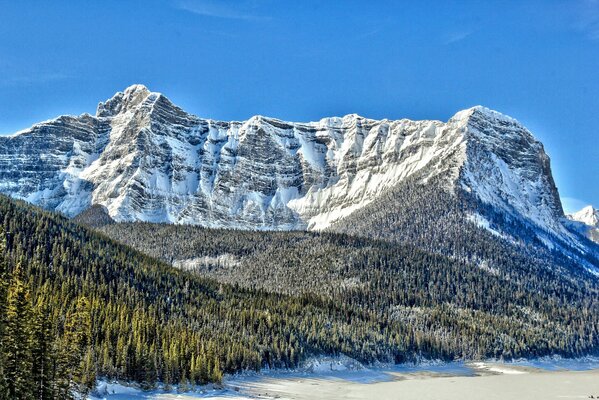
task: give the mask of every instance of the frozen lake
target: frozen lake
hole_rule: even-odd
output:
[[[308,370],[299,372],[278,371],[226,377],[224,388],[216,390],[204,388],[196,392],[182,393],[166,393],[161,390],[145,392],[118,384],[100,383],[99,395],[92,398],[109,400],[126,399],[179,399],[184,400],[199,399],[370,399],[503,399],[579,399],[599,396],[599,358],[589,358],[575,360],[548,358],[531,361],[523,360],[509,363],[491,362],[469,363],[458,362],[446,363],[431,363],[427,365],[398,365],[387,367],[356,369],[356,365],[348,365],[344,362],[327,360],[315,362]]]

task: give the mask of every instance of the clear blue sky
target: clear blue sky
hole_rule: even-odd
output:
[[[552,159],[554,176],[568,209],[592,203],[599,207],[599,0],[539,1],[309,1],[254,0],[233,2],[214,0],[127,1],[0,1],[0,133],[11,133],[58,114],[94,113],[97,102],[133,83],[145,83],[151,90],[163,92],[177,104],[200,116],[221,119],[244,119],[256,113],[291,120],[315,120],[325,116],[355,113],[374,118],[447,119],[457,111],[480,103],[520,119],[544,144]]]

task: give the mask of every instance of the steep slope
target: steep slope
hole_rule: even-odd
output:
[[[82,227],[63,217],[0,195],[0,309],[3,313],[0,329],[0,395],[4,398],[39,398],[38,388],[47,392],[44,398],[68,399],[73,397],[69,390],[94,384],[95,376],[137,381],[150,388],[157,383],[203,383],[219,381],[223,373],[277,367],[295,367],[309,355],[344,353],[366,362],[414,356],[415,352],[407,349],[411,339],[398,337],[404,328],[372,313],[342,306],[317,296],[286,296],[235,287],[177,269]],[[21,380],[20,384],[35,393],[16,395],[7,378],[16,376]],[[440,355],[451,350],[438,347]],[[21,303],[14,302],[17,293]],[[18,364],[4,361],[16,359]],[[6,395],[5,383],[10,389]]]
[[[444,177],[444,187],[454,187],[458,181],[485,201],[528,217],[535,223],[556,232],[562,229],[558,221],[562,212],[544,148],[516,121],[480,106],[460,112],[446,123],[435,121],[376,121],[353,115],[307,123],[293,123],[257,116],[245,122],[224,122],[201,119],[186,113],[160,94],[151,92],[141,85],[134,85],[98,106],[96,116],[64,117],[42,123],[10,137],[0,138],[0,191],[70,216],[76,215],[92,204],[104,205],[114,220],[189,223],[207,226],[264,229],[322,229],[369,203],[383,192],[417,173],[423,183],[436,176]]]
[[[0,137],[0,192],[74,217],[93,205],[105,207],[110,218],[118,222],[131,221],[163,222],[229,228],[268,230],[336,230],[371,235],[369,231],[356,231],[352,226],[365,226],[369,213],[356,213],[406,185],[421,185],[469,199],[464,224],[477,224],[504,239],[533,241],[577,259],[599,251],[563,215],[558,192],[551,174],[550,161],[541,143],[516,120],[480,106],[459,112],[448,121],[373,120],[354,115],[305,123],[294,123],[258,116],[243,122],[225,122],[199,118],[185,112],[159,93],[151,92],[143,85],[134,85],[98,106],[96,115],[66,116],[44,122],[9,137]],[[403,209],[405,204],[394,202],[394,212]],[[357,214],[364,218],[357,224],[351,223]],[[435,226],[434,216],[429,215],[429,226]]]
[[[570,223],[573,229],[577,230],[586,236],[591,240],[599,244],[599,211],[592,206],[590,205],[572,214],[568,214],[567,217],[571,222]]]
[[[453,119],[458,126],[463,126],[467,143],[466,159],[460,172],[461,187],[480,201],[501,210],[520,216],[541,227],[556,233],[564,233],[560,222],[563,212],[558,192],[552,177],[549,158],[545,152],[542,143],[536,140],[531,133],[516,120],[485,108],[477,107],[458,113]]]

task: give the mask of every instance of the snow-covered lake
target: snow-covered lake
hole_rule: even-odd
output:
[[[225,380],[223,388],[218,389],[203,387],[192,392],[180,393],[175,391],[167,392],[161,389],[147,392],[119,383],[99,382],[98,391],[91,399],[121,400],[126,399],[138,400],[143,399],[221,399],[225,400],[248,399],[396,399],[516,399],[587,398],[599,396],[599,357],[588,357],[581,359],[547,358],[532,360],[522,360],[506,363],[499,362],[449,363],[433,362],[417,365],[406,364],[365,368],[348,358],[312,360],[302,371],[276,371],[228,376]]]

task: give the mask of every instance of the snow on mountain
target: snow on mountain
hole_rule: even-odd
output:
[[[454,119],[466,126],[468,146],[466,159],[462,173],[462,184],[466,190],[473,190],[482,201],[502,208],[508,211],[512,209],[521,215],[525,216],[537,225],[554,230],[560,230],[559,218],[563,216],[563,212],[557,189],[552,177],[549,158],[545,152],[542,143],[536,140],[531,133],[516,120],[485,108],[478,107],[458,113]]]
[[[573,223],[573,227],[593,241],[599,244],[599,210],[595,209],[591,204],[590,206],[585,207],[577,212],[567,215],[567,218]]]
[[[585,207],[577,212],[568,215],[567,217],[571,220],[581,222],[591,227],[599,228],[599,210],[596,209],[591,205]]]
[[[142,85],[133,85],[98,106],[96,115],[65,116],[38,124],[15,135],[0,138],[0,191],[73,217],[94,204],[103,205],[115,221],[144,221],[201,224],[205,226],[253,229],[322,229],[368,204],[383,192],[414,176],[424,183],[434,177],[442,177],[448,189],[461,187],[494,207],[524,218],[546,231],[559,235],[568,235],[561,221],[563,213],[550,169],[549,160],[541,144],[516,120],[479,106],[459,112],[448,121],[372,120],[354,114],[305,123],[295,123],[259,116],[240,122],[226,122],[199,118],[180,109],[159,93],[152,92]]]

